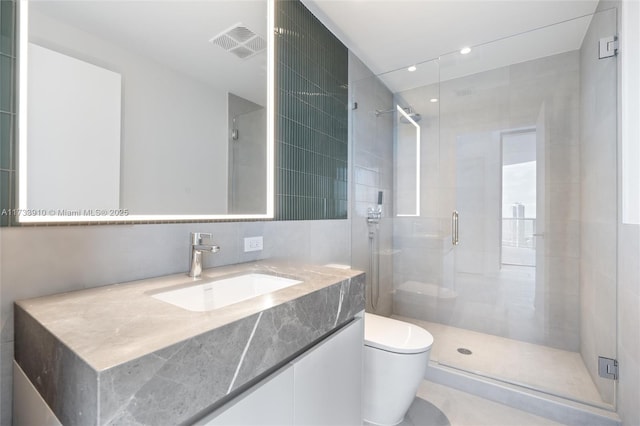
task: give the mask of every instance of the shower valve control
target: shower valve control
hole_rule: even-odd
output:
[[[382,216],[382,210],[380,206],[379,206],[375,208],[369,207],[367,211],[367,223],[374,224],[378,224]]]
[[[369,207],[367,210],[367,224],[378,224],[382,217],[382,213],[383,191],[378,191],[377,203],[378,203],[377,207]]]

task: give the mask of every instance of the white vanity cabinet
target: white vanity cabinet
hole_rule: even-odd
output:
[[[247,426],[251,425],[280,426],[293,425],[294,399],[293,391],[294,387],[294,367],[289,364],[279,370],[210,415],[198,422],[193,426]]]
[[[351,424],[360,412],[360,388],[363,341],[362,313],[364,308],[365,274],[359,271],[266,260],[203,270],[203,282],[210,283],[221,295],[229,279],[253,278],[257,275],[295,278],[300,283],[205,312],[191,310],[153,297],[198,285],[183,273],[127,283],[17,301],[14,305],[16,375],[20,373],[29,386],[23,386],[16,414],[26,414],[19,426],[29,426],[32,412],[28,391],[39,396],[41,404],[49,407],[62,424],[108,426],[118,424],[165,425],[190,424],[206,415],[207,419],[197,424],[291,425],[296,424]],[[231,382],[238,391],[226,397]],[[242,355],[244,363],[236,365]],[[205,296],[196,292],[195,299]]]
[[[363,329],[364,322],[362,318],[356,318],[352,323],[320,343],[293,361],[294,377],[294,425],[362,425],[361,399],[362,389]]]
[[[284,425],[300,426],[323,425],[349,426],[362,424],[361,401],[363,334],[363,318],[356,318],[353,322],[314,346],[279,370],[201,421],[196,425],[219,426],[241,426]]]

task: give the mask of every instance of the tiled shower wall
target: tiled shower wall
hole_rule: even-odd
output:
[[[367,311],[389,316],[392,312],[392,287],[393,273],[392,242],[394,205],[393,186],[393,114],[382,114],[376,117],[375,110],[387,111],[393,108],[393,95],[379,79],[355,55],[349,53],[349,76],[351,96],[352,179],[351,188],[351,209],[352,267],[367,272],[366,305]],[[377,206],[378,191],[383,191],[383,216],[378,225],[367,225],[367,208]],[[370,270],[370,249],[374,250],[374,261],[378,262],[379,272]],[[375,308],[372,305],[372,290],[379,295]],[[373,246],[370,248],[370,232],[373,232]],[[372,287],[372,279],[380,284]]]
[[[348,162],[348,124],[347,101],[348,63],[347,48],[298,1],[278,1],[276,9],[276,55],[278,62],[276,69],[276,96],[277,100],[276,135],[276,217],[281,220],[339,219],[347,218],[348,202],[347,198]]]

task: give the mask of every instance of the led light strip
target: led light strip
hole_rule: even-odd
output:
[[[275,129],[274,121],[275,117],[275,42],[274,38],[275,20],[275,0],[266,0],[267,6],[267,38],[269,39],[267,53],[267,136],[266,193],[266,214],[232,215],[140,215],[118,216],[68,216],[46,215],[37,216],[17,215],[17,220],[22,223],[77,223],[92,222],[96,223],[115,222],[196,221],[246,219],[269,219],[274,217],[275,173],[274,159]],[[28,168],[27,159],[27,118],[28,74],[29,12],[29,0],[19,0],[19,39],[18,62],[19,71],[18,102],[18,199],[17,208],[19,212],[26,212],[30,210],[27,201],[27,172]]]
[[[397,214],[397,216],[420,216],[420,160],[421,138],[420,127],[403,108],[397,105],[397,111],[410,123],[415,126],[416,130],[416,210],[415,214]]]

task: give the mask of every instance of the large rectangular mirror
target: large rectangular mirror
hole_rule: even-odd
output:
[[[18,221],[23,222],[62,222],[248,219],[273,217],[273,95],[274,89],[273,0],[237,1],[222,0],[124,1],[112,0],[20,0],[19,82]]]

